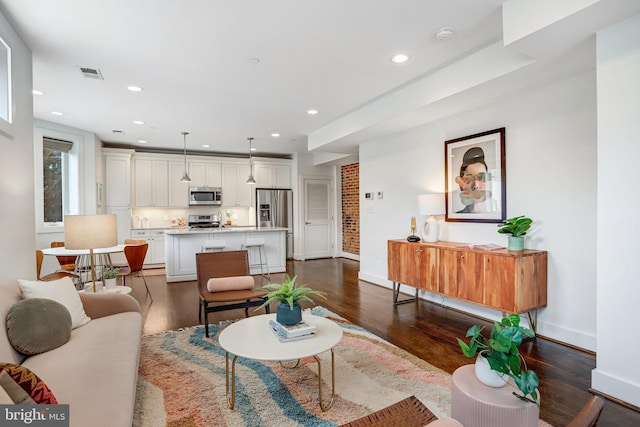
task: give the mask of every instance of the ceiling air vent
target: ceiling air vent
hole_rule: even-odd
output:
[[[99,69],[88,68],[84,67],[80,67],[80,69],[82,73],[85,77],[98,79],[103,80],[103,77]]]
[[[117,134],[124,134],[124,131],[120,130],[112,130],[112,133]]]

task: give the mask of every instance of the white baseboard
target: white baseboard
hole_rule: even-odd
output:
[[[621,400],[637,407],[640,407],[640,385],[628,382],[618,376],[614,376],[598,368],[597,368],[592,371],[592,380],[591,384],[592,389]]]

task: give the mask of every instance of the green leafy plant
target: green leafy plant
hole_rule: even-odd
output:
[[[522,236],[526,235],[526,233],[531,227],[533,221],[529,218],[524,216],[519,216],[511,218],[505,220],[497,226],[501,227],[498,231],[498,233],[505,234],[510,234],[515,237]]]
[[[116,267],[107,267],[109,266],[103,268],[102,274],[104,279],[110,279],[117,278],[120,268]]]
[[[522,343],[524,335],[531,338],[536,335],[530,330],[520,326],[520,316],[515,313],[503,318],[501,323],[495,321],[488,340],[481,334],[484,328],[474,325],[466,332],[466,337],[470,339],[468,344],[458,337],[457,340],[464,355],[468,357],[473,357],[480,352],[487,360],[492,370],[510,377],[521,392],[522,396],[516,393],[513,394],[522,399],[528,400],[539,405],[537,389],[539,385],[539,378],[533,370],[528,370],[525,362],[518,349]],[[531,399],[526,397],[531,395]]]
[[[294,302],[303,300],[314,303],[310,296],[326,298],[326,293],[324,292],[311,289],[306,284],[302,285],[296,285],[297,276],[291,277],[286,274],[285,281],[281,284],[274,284],[270,283],[259,289],[268,291],[267,296],[266,294],[267,299],[257,310],[273,302],[288,303],[291,309],[293,309]]]

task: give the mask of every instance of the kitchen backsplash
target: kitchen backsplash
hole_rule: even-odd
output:
[[[132,213],[131,228],[147,227],[151,228],[166,227],[168,228],[172,226],[171,221],[172,218],[182,218],[188,223],[188,216],[193,215],[216,214],[220,211],[222,215],[223,224],[228,219],[226,212],[231,212],[231,220],[233,225],[255,225],[255,208],[241,207],[221,207],[204,206],[200,207],[178,208],[133,208]],[[140,218],[140,224],[138,224],[137,218]]]

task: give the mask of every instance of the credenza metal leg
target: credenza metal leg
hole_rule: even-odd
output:
[[[405,303],[414,302],[418,300],[418,292],[419,292],[417,288],[415,290],[415,295],[413,298],[409,298],[401,300],[398,300],[400,289],[401,284],[396,282],[393,282],[393,301],[394,305],[404,304]]]

